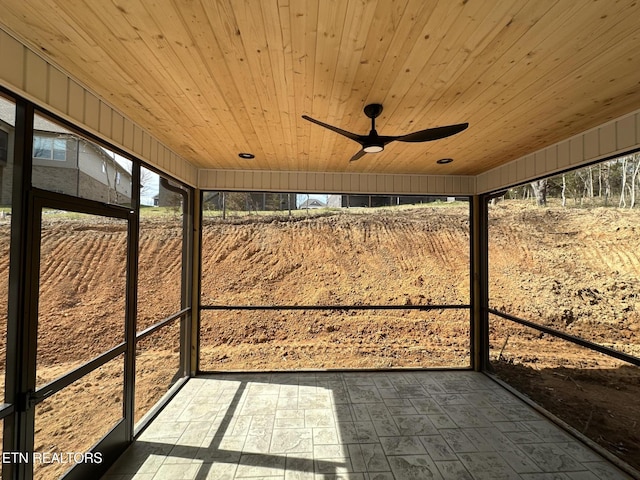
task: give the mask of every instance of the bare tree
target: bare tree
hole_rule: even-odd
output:
[[[640,153],[634,153],[603,162],[597,165],[586,166],[566,173],[533,182],[527,185],[510,189],[509,194],[510,198],[519,198],[526,200],[531,196],[535,197],[537,205],[542,206],[547,205],[547,199],[552,197],[562,199],[562,205],[566,207],[568,198],[573,198],[575,205],[595,205],[610,206],[612,199],[618,198],[618,208],[634,208],[638,205],[640,196]]]
[[[637,153],[632,156],[632,162],[630,192],[630,208],[634,208],[635,204],[636,194],[636,185],[640,168],[640,154]]]
[[[622,208],[626,207],[626,202],[625,195],[627,176],[627,157],[623,157],[619,160],[621,161],[622,168],[621,191],[619,205]]]
[[[531,182],[531,186],[538,206],[547,206],[547,201],[548,179],[544,178],[546,179],[541,179],[534,182]]]
[[[603,172],[604,170],[604,202],[605,206],[608,206],[609,200],[611,196],[611,162],[605,162]]]
[[[140,196],[149,196],[149,194],[155,192],[158,185],[158,175],[155,173],[145,168],[140,168]]]

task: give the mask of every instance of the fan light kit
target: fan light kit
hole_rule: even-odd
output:
[[[375,120],[382,112],[383,108],[381,104],[370,104],[364,107],[364,112],[367,117],[371,119],[371,129],[368,135],[358,135],[314,119],[306,115],[301,115],[304,119],[340,134],[360,144],[363,148],[355,154],[349,161],[353,161],[357,160],[367,153],[377,153],[383,151],[385,146],[393,141],[410,142],[423,142],[436,140],[456,134],[464,130],[468,127],[468,123],[464,123],[427,129],[400,136],[379,136],[375,128]],[[443,161],[438,161],[438,163],[450,163]]]
[[[380,152],[384,150],[384,146],[382,145],[367,145],[369,146],[364,146],[363,149],[366,153],[376,153]]]
[[[254,154],[242,152],[243,153],[239,153],[238,157],[245,159],[251,159],[255,158],[255,156]]]

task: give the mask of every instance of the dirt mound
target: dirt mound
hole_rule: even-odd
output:
[[[640,357],[640,258],[636,246],[639,237],[638,222],[640,215],[638,211],[600,208],[592,209],[566,209],[556,208],[542,209],[515,204],[500,205],[490,212],[490,305],[497,309]]]
[[[203,227],[202,304],[253,305],[364,305],[469,304],[469,281],[468,276],[469,252],[468,210],[463,207],[433,209],[427,208],[394,211],[384,210],[371,213],[338,213],[326,216],[268,222],[246,222],[229,224],[216,220],[207,220]]]

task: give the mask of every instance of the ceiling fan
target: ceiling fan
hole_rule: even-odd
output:
[[[371,119],[371,130],[368,135],[358,135],[314,119],[306,115],[301,115],[304,119],[324,127],[359,143],[363,147],[349,161],[357,160],[367,153],[375,153],[383,151],[385,146],[393,141],[410,142],[424,142],[436,140],[456,134],[464,130],[468,127],[468,123],[459,124],[427,129],[400,136],[379,136],[375,128],[375,120],[381,113],[383,109],[382,104],[369,104],[364,107],[364,112],[367,117]]]

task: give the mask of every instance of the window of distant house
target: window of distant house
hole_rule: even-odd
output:
[[[8,156],[8,146],[9,136],[7,132],[0,130],[0,165],[3,166],[7,164]]]
[[[120,184],[121,180],[121,176],[120,172],[116,172],[116,184]]]
[[[67,143],[65,139],[56,138],[54,137],[34,136],[33,149],[33,154],[34,158],[51,160],[62,161],[66,161],[66,155]]]

